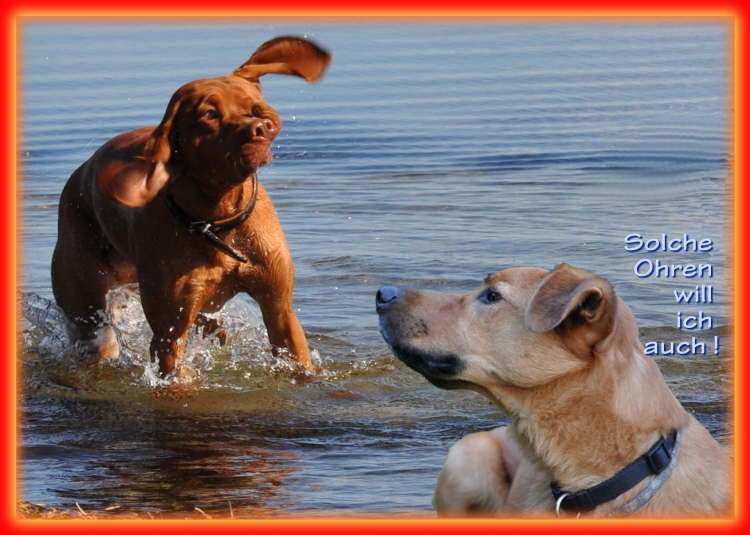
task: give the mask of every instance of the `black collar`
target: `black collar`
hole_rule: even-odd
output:
[[[245,256],[222,241],[215,233],[224,232],[233,229],[245,221],[255,207],[258,190],[257,177],[253,177],[253,189],[252,198],[244,210],[230,217],[216,220],[203,220],[195,218],[182,209],[176,202],[169,192],[164,197],[167,206],[174,217],[179,221],[192,233],[198,233],[208,240],[212,245],[239,261],[245,263],[249,261]]]
[[[558,510],[575,513],[591,511],[599,505],[614,499],[633,487],[647,477],[653,475],[658,475],[669,465],[677,436],[677,431],[673,431],[667,438],[661,438],[651,447],[649,451],[608,479],[590,488],[575,492],[565,492],[555,481],[551,481],[551,488]]]

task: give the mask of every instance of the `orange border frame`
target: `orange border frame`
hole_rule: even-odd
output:
[[[740,532],[747,524],[748,517],[744,509],[748,480],[746,429],[747,400],[740,387],[748,384],[747,368],[742,361],[748,335],[743,333],[747,293],[742,274],[746,267],[745,231],[748,227],[748,218],[741,209],[747,195],[743,177],[746,114],[743,98],[748,41],[746,35],[747,10],[740,0],[690,0],[679,2],[675,0],[615,0],[604,10],[593,0],[530,0],[521,8],[501,2],[462,0],[458,9],[441,0],[380,0],[376,7],[350,8],[341,0],[323,0],[315,4],[301,0],[288,0],[281,6],[234,0],[214,0],[209,10],[198,0],[130,0],[127,8],[102,8],[97,0],[75,0],[62,7],[53,1],[11,0],[3,5],[2,37],[7,52],[4,58],[6,81],[1,90],[6,104],[6,117],[2,130],[6,160],[6,178],[0,185],[0,245],[5,253],[0,264],[0,303],[4,320],[0,326],[0,343],[5,365],[5,395],[0,403],[5,415],[2,437],[1,487],[0,526],[7,532],[84,531],[106,529],[113,533],[124,533],[133,529],[175,532],[216,530],[237,531],[251,529],[282,533],[299,531],[334,534],[356,530],[362,534],[393,530],[435,534],[470,529],[475,532],[488,533],[506,529],[533,533],[597,531],[629,532],[634,529],[668,533]],[[103,17],[196,17],[209,18],[225,16],[321,17],[327,19],[350,17],[359,19],[428,17],[432,18],[457,17],[583,18],[726,17],[732,26],[730,102],[730,173],[728,183],[733,190],[728,208],[733,224],[730,253],[734,355],[732,391],[735,463],[735,500],[732,518],[716,520],[669,519],[659,520],[482,520],[296,519],[236,521],[122,520],[91,521],[81,520],[17,520],[16,515],[17,412],[16,357],[18,320],[16,293],[20,252],[17,242],[18,198],[21,185],[16,128],[18,123],[18,19],[29,17]]]

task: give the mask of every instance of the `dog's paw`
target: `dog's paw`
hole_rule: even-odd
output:
[[[70,351],[75,360],[83,364],[95,365],[102,362],[116,360],[119,355],[119,346],[113,326],[106,325],[98,330],[95,338],[88,340],[77,340]]]
[[[166,376],[173,379],[175,383],[184,385],[193,383],[193,381],[199,376],[194,369],[188,365],[181,362],[170,375]]]

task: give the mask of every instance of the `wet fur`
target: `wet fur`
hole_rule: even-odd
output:
[[[196,320],[206,333],[217,332],[223,341],[222,326],[202,314],[218,311],[227,300],[243,291],[258,301],[273,349],[285,348],[306,370],[313,370],[305,335],[291,307],[295,268],[268,192],[258,183],[256,207],[243,223],[219,237],[250,260],[243,264],[219,250],[198,234],[192,234],[171,213],[163,199],[168,192],[189,215],[206,220],[224,219],[241,212],[252,199],[257,170],[271,159],[270,145],[282,127],[278,114],[263,98],[258,78],[267,74],[294,74],[312,82],[320,78],[328,65],[330,54],[305,39],[281,36],[266,43],[230,75],[186,83],[173,94],[159,126],[138,129],[112,138],[70,176],[60,198],[58,236],[52,262],[52,282],[55,299],[75,326],[77,338],[88,342],[96,359],[115,355],[111,337],[99,335],[112,329],[101,317],[107,292],[116,285],[138,282],[144,312],[154,334],[150,347],[151,358],[158,361],[162,376],[173,372],[184,354],[187,332]]]

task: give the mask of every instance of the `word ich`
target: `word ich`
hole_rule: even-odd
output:
[[[714,251],[714,242],[710,239],[696,239],[685,233],[677,237],[663,233],[657,238],[645,239],[642,234],[632,233],[625,237],[625,251],[632,253],[709,253]],[[658,259],[642,258],[634,264],[633,271],[638,278],[681,278],[689,279],[704,278],[709,279],[714,277],[714,266],[708,263],[667,264]],[[645,342],[645,355],[705,355],[711,353],[718,355],[720,350],[720,340],[718,336],[713,336],[713,346],[693,335],[689,341],[675,342]],[[714,289],[712,285],[702,284],[691,289],[673,290],[676,303],[685,305],[708,304],[714,303]],[[696,331],[714,328],[714,322],[711,316],[700,310],[695,315],[679,311],[676,316],[676,328],[683,331]]]

